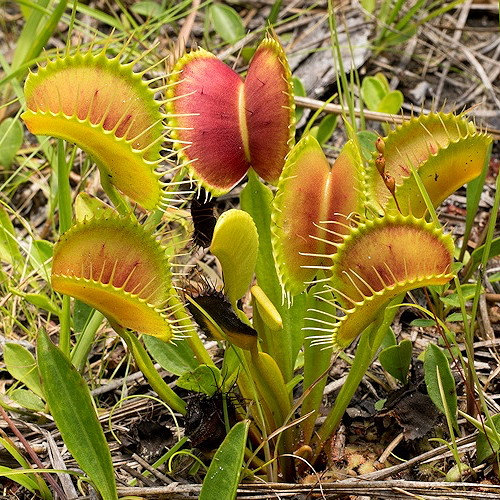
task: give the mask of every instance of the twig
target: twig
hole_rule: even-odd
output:
[[[142,475],[142,474],[131,467],[125,464],[124,464],[120,467],[124,470],[129,474],[139,481],[146,485],[146,486],[150,488],[154,488],[155,487],[155,483],[151,480]]]
[[[403,439],[405,434],[401,432],[401,433],[396,436],[387,447],[377,461],[382,464],[384,464],[387,460],[390,455]]]
[[[385,481],[371,481],[322,483],[321,490],[331,498],[341,495],[368,495],[374,497],[402,499],[402,495],[425,495],[426,499],[450,498],[487,499],[494,499],[498,500],[500,485],[488,485],[471,483],[447,482],[435,482],[392,480]],[[302,484],[276,483],[253,483],[249,484],[239,484],[237,498],[241,500],[247,499],[252,500],[274,498],[295,498],[301,493],[311,498],[320,494],[320,488]],[[202,485],[184,485],[174,483],[164,487],[142,488],[135,488],[125,487],[119,488],[119,495],[138,496],[151,499],[169,498],[170,500],[193,499],[198,497]]]
[[[44,434],[48,444],[48,451],[51,462],[54,469],[67,470],[66,464],[63,459],[60,451],[55,441],[50,432],[42,429],[41,432]],[[73,483],[70,474],[57,473],[60,482],[65,493],[68,498],[77,498],[78,494]]]
[[[100,386],[90,392],[93,396],[102,394],[113,391],[118,388],[122,386],[124,382],[127,383],[132,382],[144,377],[144,374],[140,371],[138,371],[132,374],[131,374],[126,377],[118,378],[107,384]],[[157,370],[161,369],[160,365],[156,364],[154,365]]]
[[[0,406],[0,413],[3,418],[8,424],[10,428],[14,434],[19,440],[22,444],[24,448],[29,455],[33,461],[39,468],[41,474],[52,487],[59,497],[62,500],[67,498],[64,492],[60,486],[54,478],[48,473],[43,471],[45,468],[37,455],[32,448],[28,442],[17,428],[6,412],[3,407]],[[34,468],[34,472],[37,472]]]
[[[295,96],[295,102],[298,106],[310,109],[323,109],[325,112],[334,114],[341,115],[346,111],[341,105],[333,104],[327,104],[323,101],[305,97]],[[367,110],[363,110],[363,114],[366,119],[381,122],[397,124],[400,124],[412,118],[410,115],[397,115],[372,111]],[[500,129],[488,129],[488,133],[495,139],[500,141]],[[355,107],[354,112],[357,117],[361,116],[361,110]]]
[[[166,484],[170,484],[174,482],[173,480],[169,478],[158,470],[152,466],[138,455],[136,453],[132,454],[132,458],[140,465],[156,477],[162,481]]]

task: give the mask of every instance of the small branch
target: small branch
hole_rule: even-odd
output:
[[[67,498],[65,494],[60,486],[49,473],[43,472],[44,467],[38,456],[27,441],[22,434],[17,428],[6,412],[3,407],[0,406],[0,414],[7,423],[14,434],[19,440],[30,457],[40,470],[32,469],[35,474],[39,472],[46,480],[52,487],[54,491],[59,497],[62,500]]]
[[[309,109],[323,109],[325,112],[333,114],[341,115],[345,113],[345,109],[340,105],[336,104],[327,104],[323,101],[318,100],[306,97],[295,96],[295,102],[297,106]],[[411,119],[411,115],[397,115],[366,110],[361,111],[359,108],[355,108],[354,113],[356,117],[360,117],[362,112],[365,119],[380,122],[387,123],[400,124]],[[500,140],[500,129],[489,128],[487,131],[495,140]]]

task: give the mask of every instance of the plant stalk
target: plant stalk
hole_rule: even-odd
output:
[[[353,362],[347,378],[336,399],[332,410],[328,415],[325,421],[321,426],[312,441],[313,454],[312,465],[317,460],[326,441],[331,437],[338,427],[346,410],[354,395],[362,379],[369,367],[378,351],[387,332],[387,328],[391,325],[397,310],[395,307],[387,307],[384,313],[362,333],[358,344]],[[391,302],[390,305],[401,302],[402,297],[398,297]]]
[[[133,356],[139,368],[146,378],[149,384],[162,400],[174,410],[184,415],[186,412],[186,403],[169,387],[156,370],[151,359],[143,346],[139,341],[135,335],[125,330],[113,321],[110,321],[111,325],[118,335],[124,340]]]
[[[59,215],[59,234],[61,235],[70,229],[72,221],[72,208],[71,189],[69,181],[69,166],[66,161],[64,143],[60,138],[57,143],[57,187]],[[70,348],[71,298],[65,294],[62,299],[62,312],[60,318],[59,348],[69,358]]]
[[[104,316],[101,312],[94,310],[90,318],[83,331],[80,335],[76,344],[71,353],[71,360],[76,369],[81,372],[84,367],[98,328],[101,326]]]

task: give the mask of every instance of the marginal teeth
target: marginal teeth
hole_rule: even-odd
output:
[[[131,64],[120,64],[120,55],[109,59],[103,49],[97,53],[77,51],[73,54],[66,54],[48,62],[35,73],[30,73],[25,83],[26,112],[21,115],[30,131],[38,135],[50,135],[71,141],[87,152],[94,160],[105,178],[126,195],[150,211],[164,203],[162,188],[156,168],[162,160],[161,154],[164,137],[162,102],[154,97],[156,90],[149,87],[147,82],[142,79],[143,73],[134,73]]]
[[[125,328],[129,328],[139,332],[158,336],[167,341],[172,339],[176,332],[176,326],[168,317],[174,312],[167,304],[172,285],[170,267],[165,251],[155,238],[140,225],[127,218],[117,216],[108,210],[101,215],[77,223],[61,237],[55,246],[52,268],[52,285],[55,290],[75,297],[98,309],[106,316]]]
[[[330,344],[341,350],[350,343],[371,323],[376,320],[378,314],[396,296],[412,289],[430,285],[444,284],[452,278],[451,269],[453,258],[453,242],[450,235],[444,234],[442,228],[412,216],[386,215],[385,217],[358,223],[337,247],[337,252],[331,256],[330,274],[328,278],[315,281],[324,283],[323,288],[316,293],[316,298],[330,304],[333,312],[326,312],[315,309],[308,311],[315,316],[308,319],[312,322],[304,330],[324,333],[310,338],[313,344]],[[326,298],[333,295],[334,299]]]

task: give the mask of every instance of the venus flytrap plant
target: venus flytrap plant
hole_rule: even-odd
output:
[[[118,211],[79,197],[74,225],[62,234],[54,249],[51,284],[56,291],[78,298],[99,310],[125,342],[153,388],[174,409],[184,414],[185,404],[159,377],[145,348],[131,330],[169,342],[188,342],[187,356],[196,356],[198,363],[214,364],[195,332],[187,308],[203,330],[226,346],[225,368],[230,379],[237,378],[241,394],[249,400],[254,423],[248,433],[263,446],[269,479],[277,480],[280,470],[286,480],[294,480],[296,472],[289,453],[315,460],[335,430],[358,385],[375,356],[402,296],[413,288],[446,283],[452,278],[453,243],[434,218],[428,223],[425,214],[458,187],[481,173],[490,140],[462,115],[438,113],[413,118],[376,142],[371,161],[365,166],[356,137],[349,141],[331,167],[316,139],[308,134],[292,148],[295,115],[290,72],[283,49],[274,35],[268,33],[255,52],[245,80],[211,54],[201,48],[179,58],[167,83],[153,88],[131,69],[135,63],[121,64],[121,55],[108,59],[106,51],[66,53],[29,76],[26,86],[27,110],[22,117],[34,134],[50,134],[76,143],[96,160],[104,189]],[[221,264],[225,286],[223,291],[192,291],[187,285],[180,297],[172,268],[177,245],[158,239],[153,230],[161,213],[157,211],[142,225],[120,192],[149,211],[165,207],[170,193],[177,190],[181,172],[187,172],[199,187],[215,196],[226,193],[247,174],[249,180],[240,197],[243,211],[231,210],[218,219],[210,249]],[[314,427],[331,358],[360,337],[351,371],[329,415],[316,433]],[[171,187],[161,184],[158,171],[166,126],[181,165]],[[302,399],[294,403],[295,370],[300,349],[304,350]],[[239,302],[250,288],[253,298],[252,321],[240,309]],[[275,194],[257,178],[278,186]],[[300,402],[302,414],[295,426],[293,420]],[[167,92],[165,102],[154,97],[161,91]],[[45,342],[43,352],[53,352]],[[237,424],[244,435],[247,427]]]

